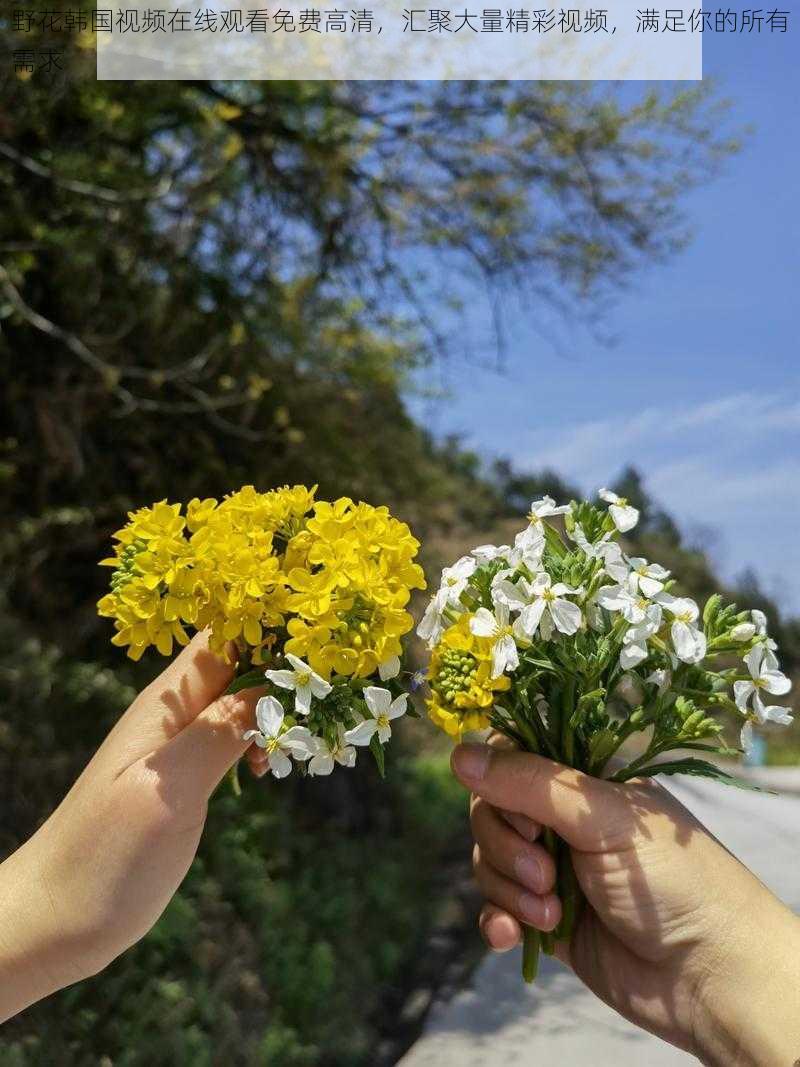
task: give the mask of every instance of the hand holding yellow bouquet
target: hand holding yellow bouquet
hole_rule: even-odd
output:
[[[402,638],[414,625],[407,607],[412,588],[424,588],[423,571],[414,561],[419,545],[407,525],[392,517],[387,509],[342,498],[332,503],[315,501],[315,489],[297,485],[262,493],[249,485],[221,500],[193,500],[185,507],[164,501],[131,513],[128,524],[115,534],[115,554],[101,563],[112,568],[111,591],[99,601],[98,613],[115,621],[113,643],[127,648],[129,657],[137,660],[150,645],[170,656],[174,643],[187,644],[190,630],[210,629],[210,648],[238,664],[233,689],[267,683],[270,692],[258,702],[256,729],[248,733],[267,752],[271,771],[279,778],[291,772],[293,759],[312,774],[329,774],[336,762],[352,767],[357,747],[368,745],[383,773],[383,745],[391,735],[390,721],[405,712],[407,697],[400,685]]]

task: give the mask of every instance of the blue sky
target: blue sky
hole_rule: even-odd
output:
[[[800,614],[800,376],[798,310],[800,302],[800,234],[798,205],[800,160],[800,16],[795,16],[793,32],[776,37],[713,36],[705,38],[704,70],[731,101],[734,122],[752,127],[744,147],[707,186],[692,191],[682,202],[695,236],[688,248],[665,265],[650,267],[614,305],[605,324],[616,339],[610,348],[580,328],[563,329],[557,346],[543,337],[531,314],[519,321],[509,339],[506,373],[454,367],[448,378],[449,396],[432,403],[411,397],[411,408],[440,434],[455,432],[485,456],[510,455],[523,468],[553,467],[590,492],[610,480],[630,461],[639,467],[653,496],[694,536],[702,532],[721,573],[732,577],[751,565],[784,610]],[[473,343],[473,354],[492,360],[488,312],[485,354]]]

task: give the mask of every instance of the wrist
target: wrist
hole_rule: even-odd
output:
[[[714,1067],[796,1067],[800,1057],[800,920],[760,885],[759,899],[748,912],[746,924],[738,920],[735,937],[718,956],[701,985],[695,1028],[696,1051],[700,1061]]]

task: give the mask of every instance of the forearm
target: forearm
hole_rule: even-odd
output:
[[[37,841],[35,837],[0,865],[0,1022],[5,1021],[49,994],[85,976],[74,964],[74,957],[59,924],[50,894],[38,860]]]
[[[748,930],[738,937],[722,974],[707,984],[702,1019],[697,1036],[700,1059],[713,1067],[793,1067],[800,1063],[800,920],[768,893],[764,893],[769,899],[748,918]]]

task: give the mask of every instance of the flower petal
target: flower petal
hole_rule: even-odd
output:
[[[295,703],[295,713],[302,715],[308,715],[310,711],[312,695],[312,690],[310,685],[303,685],[296,688]]]
[[[333,687],[316,673],[312,673],[310,679],[309,685],[312,693],[318,699],[324,699],[331,691]]]
[[[313,756],[318,749],[317,741],[306,727],[298,726],[293,726],[279,737],[279,744],[281,748],[289,751],[294,758],[300,760],[305,760]]]
[[[704,657],[706,649],[706,639],[704,634],[696,628],[687,623],[677,619],[672,625],[671,630],[673,646],[678,657],[685,663],[697,663]]]
[[[310,673],[310,668],[308,664],[292,653],[286,653],[285,657],[292,666],[296,672],[303,674],[304,673]]]
[[[348,744],[358,746],[368,746],[373,736],[379,727],[375,718],[365,720],[353,728],[345,732],[344,738]]]
[[[505,635],[493,646],[493,677],[500,677],[505,671],[516,669],[520,663],[516,643],[511,635]]]
[[[762,671],[761,680],[764,688],[770,693],[774,695],[783,695],[789,692],[792,686],[791,680],[781,672],[767,669]]]
[[[620,532],[626,532],[633,528],[637,523],[639,519],[639,513],[637,509],[629,505],[621,506],[616,504],[612,504],[609,509],[613,520],[617,528]]]
[[[396,655],[391,657],[379,665],[378,670],[379,676],[382,681],[389,680],[396,677],[400,673],[401,663],[399,656]]]
[[[331,774],[334,768],[334,757],[327,748],[325,751],[318,752],[310,761],[308,765],[308,772],[313,776],[326,776]]]
[[[387,712],[387,717],[391,720],[398,718],[406,714],[407,708],[408,694],[404,693],[395,698],[392,702]]]
[[[364,697],[368,708],[374,717],[387,714],[391,704],[392,698],[390,691],[380,687],[371,686],[364,689]]]
[[[572,602],[562,599],[556,599],[550,603],[550,612],[557,630],[565,634],[574,634],[581,627],[582,615],[580,608]]]
[[[265,675],[268,680],[278,687],[290,690],[295,689],[295,672],[287,670],[266,670]]]
[[[741,680],[735,682],[733,687],[734,691],[734,699],[738,708],[743,711],[747,709],[750,696],[757,691],[753,682]]]
[[[546,606],[544,599],[539,598],[531,604],[524,608],[518,619],[518,623],[522,630],[528,637],[532,637],[535,633],[539,625],[543,613]]]
[[[291,773],[292,767],[292,761],[284,752],[279,749],[275,749],[268,754],[268,763],[271,771],[274,776],[279,779],[287,777]]]
[[[351,746],[347,745],[335,753],[336,762],[343,766],[350,768],[355,766],[357,754],[355,749]]]
[[[648,576],[640,576],[639,583],[639,587],[644,596],[651,598],[663,590],[664,587],[663,582]]]
[[[273,696],[263,696],[257,702],[255,711],[257,724],[262,733],[267,737],[275,737],[280,730],[284,717],[284,709],[280,702]]]
[[[645,642],[631,642],[623,646],[620,655],[620,663],[624,669],[629,669],[634,667],[648,657],[648,650]]]
[[[481,606],[470,621],[469,626],[472,633],[477,636],[487,637],[492,636],[495,631],[497,624],[495,617],[487,608]]]

